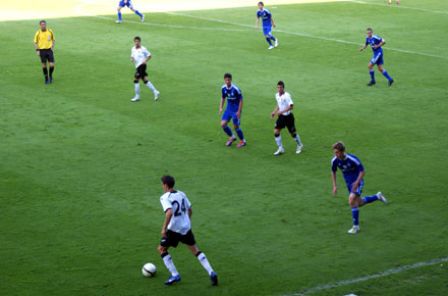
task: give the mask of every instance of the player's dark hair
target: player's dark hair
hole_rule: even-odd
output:
[[[169,175],[165,175],[161,177],[161,180],[162,184],[166,185],[170,188],[174,188],[175,182],[175,181],[174,177],[173,177]]]
[[[260,5],[264,6],[264,4],[261,0],[259,3],[258,1],[258,5]]]
[[[224,75],[224,79],[228,78],[231,79],[232,79],[232,74],[230,73],[225,73]]]
[[[369,28],[368,26],[367,31],[372,32],[373,32],[373,30],[370,26]]]
[[[346,150],[344,143],[340,141],[336,142],[335,144],[333,144],[332,148],[342,152],[345,152],[345,148]]]
[[[46,25],[46,20],[40,20],[39,24],[45,23]]]
[[[141,38],[139,36],[135,36],[137,37],[134,37],[134,42],[136,40],[141,41]]]
[[[285,83],[281,80],[279,81],[278,81],[277,85],[280,86],[285,87]]]

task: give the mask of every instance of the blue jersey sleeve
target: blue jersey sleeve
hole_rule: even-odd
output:
[[[242,91],[239,89],[237,89],[237,98],[238,100],[242,100],[243,98]]]
[[[364,171],[364,168],[361,162],[356,156],[352,155],[348,155],[348,158],[353,164],[355,166],[358,168],[359,172]]]
[[[226,96],[224,86],[221,90],[221,97],[224,99]]]
[[[335,158],[333,158],[331,162],[332,168],[332,172],[336,172],[337,170],[337,159]]]

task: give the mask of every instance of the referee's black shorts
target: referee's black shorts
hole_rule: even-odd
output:
[[[296,133],[295,120],[293,113],[288,114],[290,115],[279,115],[279,116],[276,122],[275,129],[279,129],[280,130],[285,128],[286,127],[291,134]]]
[[[138,79],[143,79],[143,78],[148,76],[147,71],[146,73],[147,66],[146,64],[142,64],[136,68],[135,78]]]
[[[39,50],[41,62],[44,63],[51,62],[49,63],[54,63],[54,57],[53,50],[51,49],[41,49]]]
[[[189,246],[192,246],[196,244],[195,240],[194,235],[190,229],[185,235],[175,232],[168,230],[165,237],[161,239],[160,245],[165,248],[172,247],[176,248],[180,242]]]

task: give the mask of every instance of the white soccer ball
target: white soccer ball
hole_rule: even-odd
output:
[[[143,276],[147,277],[151,277],[155,276],[157,270],[155,265],[151,263],[145,263],[142,268],[142,272]]]

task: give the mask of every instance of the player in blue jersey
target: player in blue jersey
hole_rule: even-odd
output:
[[[122,16],[121,9],[125,7],[127,7],[137,15],[139,16],[141,21],[143,22],[144,20],[144,15],[134,8],[132,3],[131,0],[120,0],[117,8],[118,14],[117,12],[118,18],[116,22],[117,23],[122,23]]]
[[[361,198],[361,195],[364,183],[365,170],[360,160],[354,155],[345,153],[345,145],[341,142],[337,142],[332,146],[335,157],[331,160],[332,170],[333,195],[336,195],[337,191],[336,173],[338,168],[341,170],[349,192],[349,204],[351,208],[353,221],[353,227],[347,232],[350,234],[355,234],[360,231],[359,222],[359,208],[365,205],[379,200],[387,204],[387,200],[384,195],[380,192],[374,195]]]
[[[367,86],[372,86],[376,84],[373,66],[377,65],[379,71],[386,77],[388,81],[388,85],[391,86],[395,82],[392,78],[383,67],[384,62],[383,57],[383,51],[382,46],[386,43],[384,39],[378,36],[373,34],[373,29],[368,27],[367,31],[367,35],[365,45],[359,50],[362,51],[364,50],[370,45],[373,51],[373,56],[368,65],[370,75],[371,79]]]
[[[224,81],[225,83],[222,87],[222,94],[219,109],[219,113],[222,114],[223,113],[221,121],[221,126],[223,130],[229,137],[228,141],[226,142],[226,146],[230,147],[236,140],[236,137],[228,125],[229,120],[233,120],[234,128],[240,140],[239,144],[236,146],[239,148],[246,146],[246,141],[244,137],[243,133],[240,127],[240,122],[243,106],[243,96],[241,91],[236,85],[232,84],[232,75],[229,73],[224,73]],[[226,110],[223,112],[224,105],[227,100]]]
[[[265,38],[269,45],[269,49],[274,49],[272,48],[279,46],[278,39],[273,36],[272,33],[272,28],[277,26],[276,25],[272,16],[271,12],[267,9],[264,8],[264,3],[259,1],[258,6],[257,17],[257,21],[256,25],[258,29],[259,26],[260,18],[262,19],[263,31]]]
[[[396,0],[396,4],[399,5],[400,5],[400,0]],[[392,0],[388,0],[388,4],[391,5],[392,4]]]

